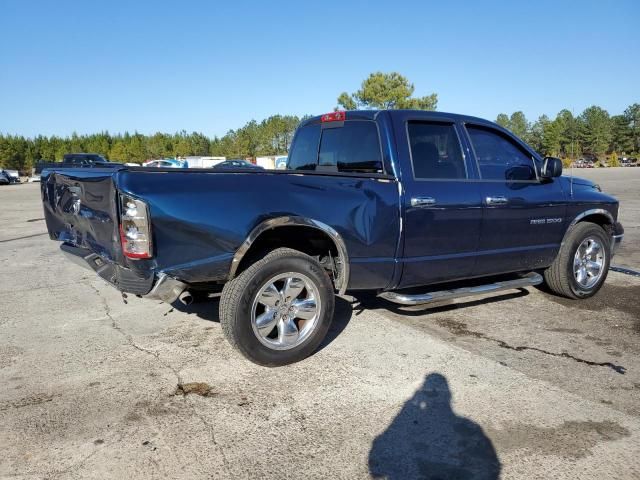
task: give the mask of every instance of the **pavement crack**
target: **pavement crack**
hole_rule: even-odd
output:
[[[185,395],[183,398],[185,403],[190,407],[194,416],[198,418],[203,425],[208,429],[212,442],[214,446],[220,453],[222,460],[224,469],[230,474],[232,473],[231,471],[229,462],[226,456],[224,448],[218,442],[215,435],[215,431],[213,425],[206,420],[203,415],[200,414],[195,407],[195,406]]]
[[[50,235],[49,234],[48,232],[43,232],[45,233],[42,233],[27,235],[19,237],[1,240],[0,239],[0,243],[6,243],[20,240],[25,239],[37,237],[46,235]]]
[[[611,369],[620,374],[626,374],[626,368],[622,366],[609,362],[596,362],[580,358],[565,352],[552,352],[535,347],[525,346],[512,346],[501,340],[485,336],[486,339],[496,342],[499,347],[517,351],[522,351],[529,350],[556,357],[567,358],[576,361],[576,362],[586,364],[590,366],[599,366],[611,368]]]
[[[633,269],[621,266],[617,266],[613,265],[611,267],[610,265],[610,270],[620,273],[632,276],[639,277],[640,277],[640,271]]]
[[[66,476],[66,475],[79,469],[91,458],[98,453],[99,450],[97,448],[77,462],[67,468],[66,469],[52,472],[50,473],[55,477]]]
[[[551,356],[570,359],[576,362],[592,366],[597,366],[610,368],[617,373],[622,374],[626,374],[626,367],[609,362],[596,362],[577,357],[566,352],[552,352],[537,347],[527,346],[513,346],[502,340],[492,337],[481,332],[475,331],[468,329],[467,324],[450,319],[440,319],[436,321],[438,325],[445,328],[454,335],[461,336],[471,336],[476,338],[494,342],[500,347],[510,350],[517,351],[533,351]]]
[[[39,290],[50,290],[64,287],[73,285],[74,286],[81,284],[88,284],[88,282],[78,281],[73,281],[75,282],[60,283],[53,285],[45,285],[36,287],[22,288],[10,290],[0,290],[0,295],[4,294],[19,293],[31,292]]]
[[[125,338],[128,344],[135,349],[148,355],[153,356],[158,363],[165,368],[171,371],[176,378],[178,384],[182,384],[183,380],[179,371],[170,364],[161,359],[159,351],[148,349],[136,343],[131,335],[126,333],[119,325],[113,316],[111,310],[107,301],[93,284],[89,284],[99,298],[102,304],[106,316],[111,322],[111,327]]]

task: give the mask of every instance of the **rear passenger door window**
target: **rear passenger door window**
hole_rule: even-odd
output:
[[[412,121],[408,123],[408,136],[410,145],[411,157],[414,179],[420,180],[441,179],[467,179],[467,173],[459,139],[453,124]]]
[[[516,181],[534,181],[538,179],[532,156],[512,140],[498,131],[493,129],[479,126],[467,125],[467,129],[475,154],[482,179],[487,180]]]

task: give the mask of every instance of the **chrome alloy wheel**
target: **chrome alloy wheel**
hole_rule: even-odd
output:
[[[605,253],[603,247],[599,241],[593,237],[587,237],[580,245],[576,251],[573,264],[574,275],[575,279],[579,286],[588,289],[594,286],[602,276],[605,262]]]
[[[251,322],[254,333],[260,342],[271,349],[282,350],[292,349],[304,342],[312,333],[318,324],[322,309],[319,290],[307,276],[296,272],[288,272],[272,277],[260,288],[254,299],[251,312]]]

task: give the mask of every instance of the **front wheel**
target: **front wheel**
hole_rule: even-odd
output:
[[[249,360],[262,366],[281,366],[302,360],[314,352],[324,338],[332,320],[335,302],[332,283],[326,272],[316,260],[301,252],[286,248],[281,248],[273,251],[252,265],[224,287],[220,303],[220,320],[226,339]]]
[[[567,235],[558,255],[552,264],[544,273],[545,282],[551,290],[557,294],[574,299],[588,298],[597,293],[606,279],[609,267],[611,247],[610,239],[604,229],[598,225],[586,222],[576,224]]]

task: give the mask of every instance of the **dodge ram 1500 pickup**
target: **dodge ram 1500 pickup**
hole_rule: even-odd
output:
[[[579,300],[596,294],[605,280],[612,256],[624,233],[618,217],[618,202],[592,182],[563,175],[560,159],[540,156],[510,132],[493,123],[473,117],[445,113],[399,110],[334,112],[303,121],[294,136],[285,170],[229,169],[149,169],[133,167],[60,169],[52,168],[42,173],[41,193],[50,238],[62,242],[60,249],[121,291],[168,302],[189,302],[195,292],[221,292],[219,314],[224,335],[250,361],[272,367],[301,360],[318,348],[332,321],[335,292],[372,290],[386,300],[407,306],[546,282],[549,289],[559,295]]]

